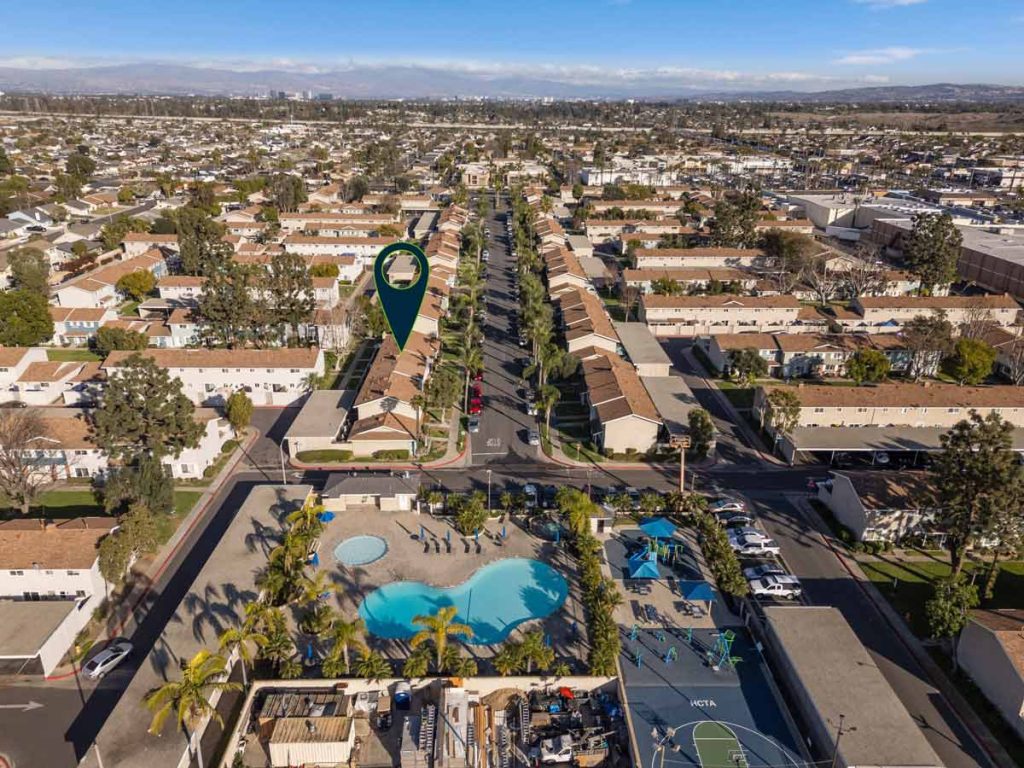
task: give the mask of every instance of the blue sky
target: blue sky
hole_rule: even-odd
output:
[[[923,83],[943,81],[1024,84],[1024,60],[1020,42],[1024,32],[1023,0],[583,0],[492,2],[488,0],[377,0],[373,2],[342,0],[176,0],[172,2],[109,0],[37,0],[6,16],[0,65],[49,67],[154,60],[222,66],[234,69],[279,68],[313,71],[384,62],[419,63],[484,74],[526,74],[585,82],[637,79],[671,81],[697,88],[817,89],[853,85]]]

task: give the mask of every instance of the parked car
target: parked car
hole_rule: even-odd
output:
[[[781,565],[771,562],[763,563],[743,569],[743,575],[749,581],[757,580],[766,576],[781,575],[787,575],[787,573]]]
[[[791,600],[799,597],[802,592],[802,588],[798,579],[791,575],[770,575],[749,582],[751,592],[756,598],[771,597]]]
[[[890,462],[890,458],[887,452],[881,451],[875,451],[873,457],[873,461],[875,465],[880,466],[888,466]]]
[[[525,506],[528,508],[537,507],[538,493],[537,487],[533,484],[526,484],[523,488],[523,494],[525,498]]]
[[[555,498],[558,490],[556,486],[552,485],[543,486],[543,504],[544,508],[555,508]]]
[[[468,432],[473,433],[478,433],[480,430],[480,420],[479,416],[471,416],[468,420],[467,424],[467,428]]]
[[[725,512],[745,512],[745,505],[742,501],[725,497],[716,500],[709,504],[709,511],[715,514]]]
[[[538,409],[536,403],[532,401],[527,401],[525,408],[527,415],[532,416],[536,416],[538,413]]]
[[[89,660],[82,669],[86,677],[93,680],[101,678],[121,663],[131,653],[133,646],[131,642],[123,639],[117,639]]]
[[[778,556],[781,552],[780,548],[775,541],[761,534],[755,535],[750,534],[737,538],[731,538],[730,543],[731,547],[737,554],[745,556]]]
[[[540,436],[538,431],[534,430],[529,430],[528,435],[528,444],[532,446],[540,446]]]
[[[472,375],[472,380],[478,382],[482,382],[483,378],[483,370],[479,370]]]
[[[477,415],[482,413],[483,407],[483,402],[481,398],[471,398],[469,405],[469,415]]]
[[[483,396],[482,385],[479,381],[473,384],[471,389],[472,393],[472,397],[475,399],[482,399]]]
[[[625,488],[624,492],[630,499],[634,507],[638,507],[640,501],[641,495],[640,491],[636,487],[629,486]]]
[[[729,512],[724,512],[716,514],[716,518],[719,523],[729,528],[742,527],[750,527],[754,522],[754,518],[750,515],[745,513]]]

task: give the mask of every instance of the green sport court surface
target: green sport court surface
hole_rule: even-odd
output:
[[[745,754],[735,733],[727,725],[714,721],[704,721],[694,726],[692,736],[695,749],[702,768],[749,768]]]

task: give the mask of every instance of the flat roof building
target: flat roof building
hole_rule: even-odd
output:
[[[789,607],[767,606],[764,610],[770,654],[776,661],[784,685],[788,688],[804,722],[806,735],[822,756],[837,756],[834,765],[846,768],[870,766],[874,768],[940,768],[943,764],[880,671],[873,659],[840,612],[832,607]],[[836,745],[837,728],[842,717],[845,727],[842,737]]]
[[[628,358],[641,377],[656,376],[668,376],[671,368],[671,362],[669,357],[645,324],[637,322],[623,322],[613,321],[613,325]]]

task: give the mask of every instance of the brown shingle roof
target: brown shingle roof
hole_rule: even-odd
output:
[[[315,368],[320,349],[315,348],[246,349],[148,349],[141,352],[123,351],[112,351],[103,363],[103,368],[108,370],[117,367],[133,354],[138,354],[153,359],[157,365],[166,368],[213,368],[218,367],[231,368]]]
[[[59,524],[49,523],[43,528],[38,521],[26,520],[12,520],[0,524],[0,569],[30,569],[36,567],[48,569],[89,569],[96,560],[98,542],[117,524],[114,518],[90,517]]]
[[[1024,408],[1024,388],[1012,386],[962,387],[952,384],[932,383],[922,384],[889,382],[875,386],[847,387],[808,384],[794,387],[765,386],[766,391],[782,388],[796,395],[803,407],[914,407],[1007,408]]]
[[[597,412],[598,418],[604,423],[630,415],[634,415],[653,421],[660,421],[658,412],[634,368],[614,353],[605,352],[582,362],[582,369],[589,400]]]

